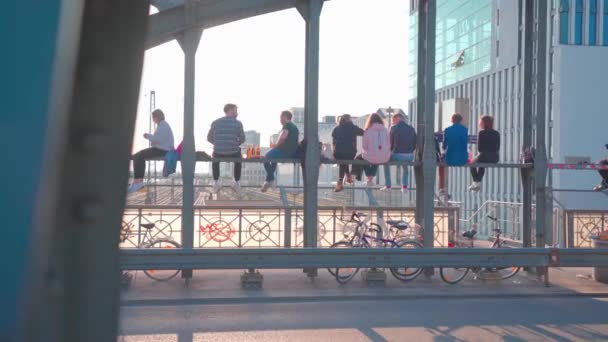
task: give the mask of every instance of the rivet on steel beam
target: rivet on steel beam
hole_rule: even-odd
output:
[[[94,221],[102,217],[104,211],[102,203],[99,200],[91,199],[80,200],[76,207],[75,215],[78,219],[85,222],[89,222]]]

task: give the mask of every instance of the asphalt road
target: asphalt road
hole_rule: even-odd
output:
[[[332,341],[562,341],[594,341],[608,340],[608,298],[598,298],[579,296],[559,297],[501,297],[497,292],[497,298],[427,298],[400,300],[353,300],[301,301],[297,302],[281,301],[265,303],[243,303],[196,305],[178,305],[171,301],[149,304],[126,304],[122,309],[119,341],[159,341],[175,342],[212,341]]]

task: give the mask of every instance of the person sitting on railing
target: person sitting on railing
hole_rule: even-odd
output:
[[[363,145],[362,143],[363,153],[354,158],[357,160],[365,160],[373,165],[360,166],[362,165],[353,165],[353,174],[355,174],[357,180],[361,180],[362,174],[362,170],[364,170],[367,177],[367,186],[373,186],[373,181],[378,169],[378,164],[389,162],[391,154],[389,134],[387,129],[384,125],[384,122],[378,113],[372,113],[369,117],[366,123],[363,138]]]
[[[595,187],[594,188],[595,191],[602,191],[608,189],[608,170],[604,169],[605,170],[600,170],[598,171],[602,179],[601,183]],[[598,164],[602,166],[608,166],[608,158],[601,160]],[[605,146],[607,150],[608,148],[608,144],[606,144]]]
[[[453,124],[444,130],[442,148],[444,152],[443,161],[447,166],[461,166],[467,164],[468,156],[467,143],[468,145],[468,130],[462,123],[463,118],[461,114],[456,113],[452,115],[451,120]],[[439,179],[440,187],[440,193],[445,193],[446,189],[442,188],[445,184],[445,169],[440,167],[440,175]]]
[[[392,123],[393,125],[390,130],[390,135],[391,161],[413,161],[417,138],[415,129],[405,122],[406,118],[403,114],[399,113],[392,117]],[[407,166],[402,166],[402,177],[401,181],[402,191],[404,192],[408,189],[409,167]],[[389,164],[384,166],[385,186],[380,190],[391,190],[391,181],[390,168]]]
[[[152,112],[152,118],[157,127],[154,134],[145,133],[144,138],[150,141],[151,147],[144,149],[133,155],[134,178],[133,182],[128,189],[128,193],[136,192],[144,188],[143,179],[145,174],[146,160],[149,160],[164,157],[167,152],[174,149],[174,139],[172,131],[169,125],[165,120],[165,116],[162,110],[157,109]]]
[[[499,159],[500,139],[500,135],[497,131],[493,129],[493,117],[485,115],[480,118],[479,124],[480,130],[478,134],[478,156],[471,162],[476,163],[498,163]],[[473,182],[469,188],[469,191],[476,192],[480,190],[483,177],[485,173],[485,169],[481,167],[477,168],[473,167],[471,171]]]
[[[242,123],[237,119],[238,113],[238,107],[234,104],[229,103],[224,106],[224,110],[225,116],[214,121],[208,133],[207,140],[214,146],[213,157],[219,158],[224,157],[241,159],[242,157],[240,146],[245,142],[245,136]],[[213,192],[218,193],[220,189],[219,177],[220,177],[220,162],[212,162],[212,172],[214,181],[213,188]],[[233,188],[238,193],[241,189],[240,185],[241,171],[241,163],[235,161],[234,170],[234,183]]]
[[[364,130],[354,124],[353,124],[351,116],[349,114],[345,114],[340,117],[338,125],[332,130],[333,150],[333,155],[336,160],[352,160],[355,158],[357,151],[357,136],[363,136]],[[350,169],[350,165],[346,164],[339,164],[339,175],[336,186],[335,192],[339,192],[343,190],[343,185],[346,175],[346,183],[352,183],[353,181]]]
[[[299,131],[296,125],[291,122],[293,115],[290,111],[283,111],[280,116],[280,121],[283,127],[276,143],[271,144],[271,150],[268,151],[265,156],[267,158],[295,158],[298,146]],[[266,193],[270,187],[275,187],[275,172],[277,167],[277,163],[271,162],[267,162],[263,164],[267,174],[266,176],[266,180],[263,185],[261,191]]]

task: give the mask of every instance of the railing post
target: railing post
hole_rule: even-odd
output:
[[[304,247],[317,247],[318,223],[318,204],[317,191],[320,157],[318,131],[318,94],[320,17],[323,0],[308,0],[300,2],[297,8],[304,19],[306,23],[305,68],[305,138],[307,142],[305,157],[306,168],[304,171],[305,175],[304,188]],[[309,276],[316,276],[316,269],[305,270]]]
[[[533,81],[532,68],[533,59],[534,19],[533,13],[534,5],[534,0],[524,0],[524,8],[523,15],[524,27],[523,31],[524,41],[524,54],[522,75],[523,79],[523,112],[523,135],[522,148],[531,148],[532,144],[532,116],[533,112],[532,93],[533,88],[532,85]],[[522,219],[523,225],[523,247],[531,247],[532,241],[532,170],[528,169],[521,169],[522,183],[522,188],[523,215]]]
[[[535,36],[536,40],[536,75],[535,79],[536,91],[536,141],[535,174],[536,200],[536,247],[544,248],[546,244],[546,233],[550,226],[552,211],[548,210],[547,181],[547,161],[546,138],[546,105],[547,65],[546,61],[547,55],[547,32],[548,14],[547,10],[548,6],[546,0],[536,0],[537,10],[537,31]],[[540,268],[538,274],[542,274]]]
[[[182,248],[189,249],[193,249],[194,233],[194,178],[195,162],[194,139],[194,115],[195,93],[195,60],[196,54],[202,33],[202,29],[196,28],[192,28],[184,32],[182,36],[178,41],[184,53],[185,57],[184,92],[184,119],[183,150],[181,161],[183,182],[182,225]],[[195,20],[194,15],[194,0],[188,0],[186,3],[186,21],[192,24]],[[192,277],[192,270],[182,270],[182,277],[188,279]]]

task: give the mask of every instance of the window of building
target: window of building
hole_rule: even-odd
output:
[[[560,16],[560,40],[559,40],[561,44],[569,44],[569,12],[570,4],[569,0],[561,0],[560,9],[559,8]]]
[[[577,45],[582,45],[583,37],[583,21],[584,7],[583,0],[576,0],[575,7],[575,18],[574,39],[574,43]]]
[[[589,3],[589,29],[588,44],[591,45],[596,45],[597,41],[597,0],[590,0]]]

